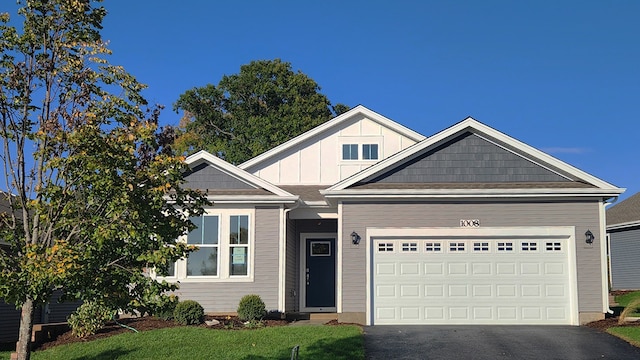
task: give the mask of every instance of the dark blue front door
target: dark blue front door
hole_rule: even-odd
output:
[[[308,238],[306,241],[306,294],[305,299],[307,308],[332,308],[336,306],[336,294],[335,273],[336,269],[335,254],[335,238]]]

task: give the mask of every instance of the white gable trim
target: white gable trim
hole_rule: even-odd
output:
[[[640,220],[635,220],[637,221],[626,222],[624,223],[614,224],[606,226],[607,231],[611,230],[615,230],[627,228],[631,227],[640,226]]]
[[[203,162],[207,162],[237,179],[257,188],[262,188],[280,197],[293,198],[297,199],[298,197],[262,179],[239,168],[217,157],[206,151],[202,150],[188,157],[185,161],[186,164],[190,166]]]
[[[384,160],[334,185],[326,190],[325,193],[343,190],[369,177],[380,173],[408,159],[424,150],[437,145],[449,139],[470,129],[474,130],[484,135],[483,138],[489,137],[515,148],[520,149],[522,153],[531,157],[531,159],[524,157],[528,160],[537,159],[536,163],[542,162],[559,169],[600,189],[609,191],[606,193],[619,194],[625,190],[617,187],[572,166],[547,154],[481,123],[470,117],[464,120],[412,146],[407,148]]]
[[[362,115],[392,130],[417,142],[424,140],[424,136],[385,117],[361,105],[358,105],[349,111],[334,118],[288,141],[265,152],[239,165],[238,167],[245,170],[263,162],[273,157],[278,154],[288,150],[295,146],[312,138],[334,127],[347,121],[357,115]]]

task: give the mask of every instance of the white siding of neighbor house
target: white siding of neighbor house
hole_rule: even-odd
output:
[[[254,247],[255,256],[254,271],[254,280],[250,282],[182,282],[179,289],[175,292],[181,300],[189,299],[198,301],[204,308],[205,312],[235,312],[240,300],[244,295],[253,294],[259,295],[265,303],[267,310],[278,310],[279,260],[278,262],[279,245],[280,207],[256,207],[255,216],[255,225],[256,229]]]
[[[255,175],[276,185],[331,185],[377,162],[356,160],[348,161],[342,161],[342,144],[359,144],[359,152],[362,144],[375,143],[379,144],[379,161],[415,143],[415,141],[377,122],[360,115],[354,115],[354,117],[319,135],[265,161],[245,169]]]
[[[363,236],[361,245],[355,246],[348,241],[343,241],[342,280],[342,312],[366,312],[366,258],[364,242],[367,228],[384,228],[459,227],[459,219],[480,219],[480,227],[543,226],[575,226],[576,252],[579,312],[602,312],[603,304],[600,246],[601,239],[597,235],[592,245],[585,244],[584,234],[588,229],[594,234],[600,234],[599,205],[598,201],[490,202],[468,203],[342,203],[342,239],[348,239],[351,232],[355,231]]]

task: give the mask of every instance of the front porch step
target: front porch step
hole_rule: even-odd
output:
[[[338,314],[336,313],[310,313],[310,320],[324,320],[328,321],[333,320],[337,320],[338,318]]]

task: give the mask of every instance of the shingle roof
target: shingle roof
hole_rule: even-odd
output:
[[[292,194],[299,195],[301,199],[306,202],[311,201],[322,201],[326,199],[324,197],[319,191],[326,188],[328,186],[314,185],[281,185],[280,188]]]
[[[518,182],[514,183],[510,182],[506,183],[376,183],[358,184],[349,188],[354,189],[512,189],[551,188],[591,188],[595,186],[579,182]]]
[[[631,222],[640,221],[640,192],[639,192],[619,203],[608,209],[607,209],[606,214],[607,226],[611,225],[622,224]]]

